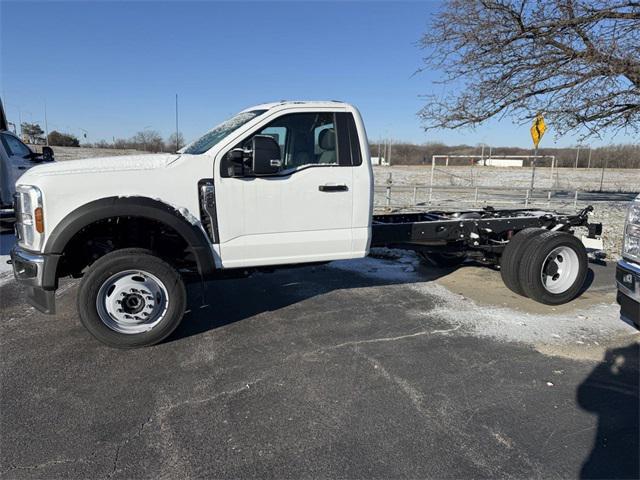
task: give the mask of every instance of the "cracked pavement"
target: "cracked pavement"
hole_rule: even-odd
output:
[[[12,281],[0,286],[2,308],[0,422],[0,471],[3,478],[157,478],[212,477],[237,478],[459,478],[480,477],[529,478],[638,476],[638,331],[618,320],[608,269],[597,270],[591,291],[567,307],[552,310],[512,298],[500,284],[499,272],[467,266],[449,274],[423,269],[411,258],[375,258],[259,274],[248,279],[212,282],[205,307],[201,308],[193,291],[191,309],[176,333],[160,346],[130,351],[112,350],[97,343],[81,326],[75,312],[76,281],[67,281],[59,293],[57,317],[44,316],[24,304],[21,287]]]

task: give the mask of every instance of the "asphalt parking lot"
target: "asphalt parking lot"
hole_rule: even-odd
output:
[[[510,294],[500,283],[498,272],[469,266],[450,273],[427,270],[410,257],[385,256],[257,275],[248,279],[211,282],[205,306],[193,295],[191,309],[178,331],[162,345],[134,351],[111,350],[94,341],[78,322],[74,306],[77,281],[65,282],[59,292],[57,317],[43,316],[24,303],[20,287],[10,280],[1,285],[1,473],[3,478],[156,478],[160,477],[277,478],[468,478],[472,477],[535,478],[633,478],[638,476],[638,331],[618,319],[610,268],[595,267],[590,289],[570,305],[551,309]]]

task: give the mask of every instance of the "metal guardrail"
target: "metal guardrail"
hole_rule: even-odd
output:
[[[374,194],[384,194],[384,202],[386,207],[408,207],[422,205],[433,205],[434,201],[434,191],[447,191],[463,193],[468,193],[470,198],[455,198],[457,203],[469,203],[475,206],[486,204],[524,205],[526,207],[533,203],[544,203],[548,206],[552,203],[564,203],[573,202],[573,206],[577,208],[581,193],[588,193],[587,191],[578,189],[533,189],[522,187],[472,186],[474,187],[456,186],[420,185],[419,184],[395,185],[387,183],[386,185],[374,185]],[[393,191],[403,194],[403,197],[410,196],[411,201],[399,204],[392,204]],[[481,193],[493,193],[492,198],[480,199]],[[511,199],[498,198],[502,197],[516,197]],[[563,196],[557,196],[559,192]]]

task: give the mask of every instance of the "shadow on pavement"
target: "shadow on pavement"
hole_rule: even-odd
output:
[[[456,268],[440,269],[420,266],[415,272],[403,274],[402,265],[397,265],[394,275],[366,275],[353,271],[323,266],[312,266],[278,270],[273,273],[258,273],[247,278],[216,280],[207,283],[204,306],[199,283],[192,283],[189,287],[189,303],[191,311],[175,332],[165,342],[169,342],[201,333],[249,318],[264,312],[279,310],[291,305],[337,290],[404,284],[434,280],[450,273]],[[340,302],[335,308],[344,308],[344,304]]]
[[[581,478],[590,479],[639,478],[640,473],[639,416],[640,407],[639,388],[639,356],[640,344],[634,343],[625,347],[608,350],[603,360],[577,389],[577,402],[584,409],[598,416],[598,426],[593,448],[581,469]]]
[[[277,270],[272,273],[258,273],[244,278],[215,280],[207,282],[204,302],[199,282],[190,283],[188,288],[190,312],[178,328],[165,342],[169,342],[201,333],[249,318],[264,312],[279,310],[286,307],[335,290],[354,289],[389,285],[410,284],[436,280],[457,270],[481,265],[471,260],[462,265],[448,268],[438,268],[430,266],[420,265],[415,272],[403,273],[404,265],[388,259],[395,271],[392,275],[363,275],[360,267],[356,271],[327,267],[323,265],[292,268]],[[577,297],[584,294],[593,284],[595,276],[594,272],[590,267],[584,285]],[[350,261],[361,262],[365,266],[367,259]],[[344,304],[337,304],[335,308],[344,308]],[[483,267],[498,271],[498,267]]]

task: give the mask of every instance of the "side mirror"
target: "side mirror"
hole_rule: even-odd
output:
[[[278,173],[281,170],[282,164],[279,144],[271,136],[263,135],[255,135],[252,140],[252,170],[254,175],[270,175]]]
[[[43,161],[48,162],[54,161],[54,153],[52,148],[47,146],[46,146],[42,148],[42,157]]]

